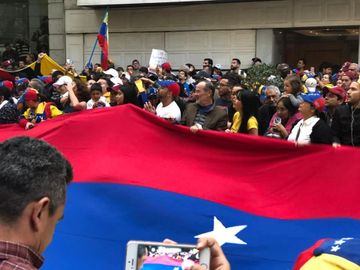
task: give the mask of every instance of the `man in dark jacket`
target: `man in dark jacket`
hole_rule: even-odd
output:
[[[332,129],[334,133],[335,138],[334,138],[336,145],[342,144],[340,145],[360,146],[360,84],[357,82],[352,82],[348,91],[347,92],[347,100],[348,104],[343,106],[338,107],[335,112],[332,123]]]

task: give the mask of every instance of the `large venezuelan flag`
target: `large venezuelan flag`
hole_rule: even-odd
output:
[[[230,261],[233,269],[257,270],[262,269],[273,270],[290,269],[300,252],[322,238],[360,237],[360,173],[357,164],[360,159],[360,150],[344,147],[338,149],[319,145],[296,147],[291,143],[265,138],[208,131],[192,134],[187,127],[176,126],[130,105],[93,110],[63,116],[43,122],[32,130],[24,131],[16,125],[0,126],[0,140],[17,135],[27,135],[41,138],[56,146],[73,164],[75,172],[75,182],[70,185],[64,220],[59,223],[52,243],[46,253],[45,269],[124,269],[126,242],[131,239],[159,241],[169,238],[179,242],[195,243],[194,237],[209,232],[217,237]]]

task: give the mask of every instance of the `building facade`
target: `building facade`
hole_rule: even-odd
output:
[[[297,58],[306,58],[309,66],[316,65],[325,60],[339,64],[346,60],[359,62],[360,0],[314,0],[248,1],[234,1],[228,2],[220,1],[173,4],[154,4],[138,5],[133,3],[147,1],[131,1],[133,5],[127,5],[129,1],[113,0],[96,1],[92,0],[48,0],[50,55],[62,64],[69,57],[79,69],[88,61],[107,6],[109,11],[109,31],[110,57],[117,66],[125,66],[137,58],[143,66],[148,63],[152,48],[167,50],[171,64],[176,68],[185,63],[191,63],[200,68],[204,57],[214,58],[214,62],[228,68],[232,57],[238,57],[242,62],[243,67],[249,66],[254,56],[260,57],[264,62],[273,64],[285,61],[293,65]],[[99,62],[100,49],[97,45],[92,63]]]

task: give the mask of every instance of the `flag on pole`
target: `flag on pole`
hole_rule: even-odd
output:
[[[97,37],[99,44],[101,48],[101,67],[104,69],[102,70],[107,70],[108,68],[109,49],[109,45],[108,40],[109,42],[108,25],[108,11],[106,11],[106,13],[102,23],[100,29],[99,33]]]

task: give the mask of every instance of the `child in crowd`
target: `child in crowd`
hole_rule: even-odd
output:
[[[299,104],[303,102],[303,100],[301,96],[301,94],[303,90],[303,86],[301,81],[299,77],[295,75],[290,75],[285,78],[284,83],[284,92],[283,96],[285,96],[289,97],[293,106],[298,107],[299,107]]]
[[[103,96],[102,95],[102,87],[99,83],[95,83],[91,85],[90,92],[91,98],[87,103],[87,109],[99,108],[106,107],[110,107],[110,104],[107,102],[105,97]]]

